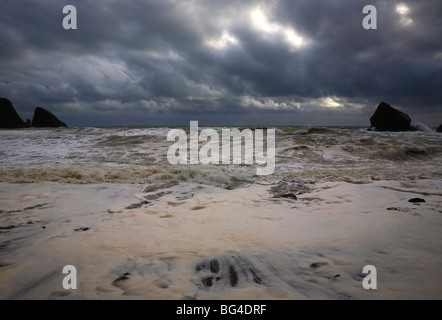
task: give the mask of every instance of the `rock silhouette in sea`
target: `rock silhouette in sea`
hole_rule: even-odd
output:
[[[0,128],[12,129],[17,128],[21,128],[25,127],[25,123],[20,117],[9,100],[5,98],[0,98]]]
[[[436,132],[442,132],[442,123],[436,130]]]
[[[371,124],[371,128],[374,128],[378,131],[412,131],[411,122],[411,118],[406,114],[392,107],[387,103],[381,102],[377,108],[375,112],[370,119]]]
[[[34,112],[34,115],[32,121],[32,127],[67,127],[67,125],[63,122],[58,119],[54,114],[47,110],[43,108],[39,107],[37,107]]]

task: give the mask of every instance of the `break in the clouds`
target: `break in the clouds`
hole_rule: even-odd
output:
[[[368,119],[379,102],[384,100],[406,112],[415,120],[435,126],[442,122],[442,28],[442,4],[440,0],[411,1],[378,0],[367,3],[361,0],[213,1],[141,1],[93,0],[87,1],[17,0],[1,0],[0,5],[0,96],[10,99],[23,118],[30,118],[36,106],[47,107],[71,125],[186,125],[191,120],[199,120],[202,125],[222,124],[323,125],[369,125]],[[369,3],[377,8],[377,30],[366,30],[362,27],[363,7]],[[69,4],[77,8],[77,30],[65,30],[62,25],[64,6]]]

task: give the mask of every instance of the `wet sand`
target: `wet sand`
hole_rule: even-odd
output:
[[[0,183],[0,299],[442,299],[442,191],[439,180],[418,180],[414,181],[378,181],[366,184],[356,184],[341,182],[324,182],[309,186],[310,192],[298,194],[298,200],[272,197],[271,185],[256,184],[233,190],[190,183],[183,183],[150,189],[141,184],[97,184],[81,185],[44,182],[28,184]],[[61,284],[65,275],[61,272],[65,265],[75,265],[78,273],[78,290],[64,290]],[[374,265],[377,269],[377,290],[365,290],[362,285],[364,265]],[[416,197],[424,198],[425,202],[416,204],[407,201]]]

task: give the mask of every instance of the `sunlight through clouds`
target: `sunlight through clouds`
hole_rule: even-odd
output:
[[[317,102],[320,106],[328,108],[338,108],[343,106],[340,102],[339,104],[339,99],[335,97],[326,97],[324,98],[319,98]]]
[[[409,26],[413,24],[413,20],[409,17],[410,11],[409,6],[408,8],[405,4],[399,3],[401,4],[396,5],[396,12],[400,15],[400,19],[399,22],[401,25],[401,26],[405,27]]]
[[[205,41],[205,44],[209,47],[213,48],[214,49],[220,49],[218,50],[225,49],[231,46],[238,45],[239,43],[238,39],[236,38],[228,32],[224,30],[220,38],[216,39],[210,38]]]
[[[435,127],[440,126],[442,93],[439,89],[442,69],[442,52],[440,44],[441,0],[412,1],[408,0],[345,1],[315,0],[180,1],[174,0],[148,1],[128,1],[108,0],[78,1],[78,26],[77,30],[65,30],[62,24],[64,17],[61,5],[48,0],[0,0],[0,12],[5,12],[0,23],[0,97],[8,98],[25,118],[31,118],[36,106],[48,107],[68,123],[75,125],[91,124],[95,116],[103,126],[124,123],[130,125],[164,125],[184,123],[186,118],[200,119],[209,123],[286,123],[304,121],[311,124],[318,119],[330,125],[365,125],[369,119],[371,108],[383,100],[419,116],[419,121]],[[365,31],[363,7],[371,2],[377,8],[378,30]],[[89,110],[87,118],[78,115],[77,110]],[[137,113],[146,109],[146,116]]]
[[[263,32],[268,33],[275,33],[280,31],[281,30],[281,26],[277,24],[273,23],[270,23],[267,18],[261,10],[257,9],[255,9],[251,14],[252,22],[255,28]]]
[[[259,31],[265,35],[271,36],[278,37],[282,38],[292,49],[298,49],[303,46],[307,44],[307,40],[297,33],[293,28],[284,26],[278,23],[270,22],[267,17],[261,9],[254,9],[251,13],[251,21],[254,28]]]

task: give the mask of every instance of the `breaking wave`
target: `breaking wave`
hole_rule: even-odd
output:
[[[302,179],[310,181],[327,180],[342,180],[357,183],[383,179],[420,178],[433,178],[442,176],[442,135],[426,129],[412,132],[372,132],[362,128],[308,127],[286,127],[276,128],[276,165],[274,175],[256,176],[256,165],[187,165],[171,166],[167,160],[167,151],[172,143],[166,140],[168,128],[92,128],[2,130],[0,149],[0,181],[22,183],[49,181],[75,183],[158,183],[166,181],[186,182],[187,181],[233,189],[253,183],[266,183],[278,181],[282,179]]]

